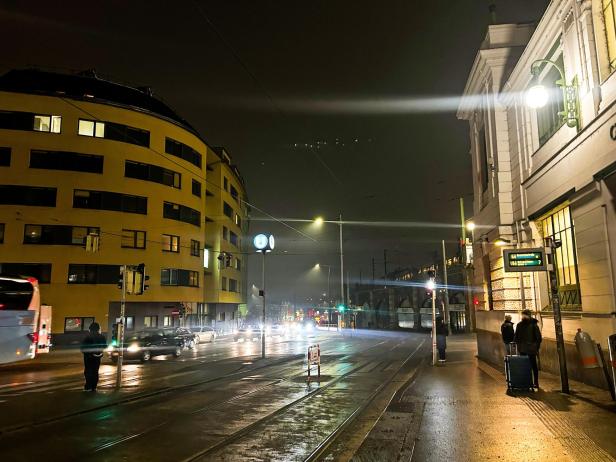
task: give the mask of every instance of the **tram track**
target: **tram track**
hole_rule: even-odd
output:
[[[353,368],[347,372],[297,399],[220,440],[211,446],[180,460],[183,462],[189,462],[213,460],[215,455],[227,446],[237,442],[255,430],[275,422],[279,417],[308,400],[312,399],[324,393],[339,383],[374,363],[373,361],[367,360],[362,364]],[[421,348],[426,342],[422,340],[415,350],[406,357],[402,363],[388,379],[376,388],[362,404],[358,406],[303,460],[308,461],[314,461],[319,459],[331,446],[336,439],[373,400],[378,396],[380,392],[394,380],[399,373]],[[392,351],[405,342],[400,342],[389,350]]]

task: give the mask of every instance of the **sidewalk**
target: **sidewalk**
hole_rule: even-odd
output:
[[[417,377],[384,414],[356,454],[353,460],[391,460],[391,445],[386,457],[384,452],[388,442],[398,441],[400,454],[412,454],[412,461],[482,461],[487,460],[510,461],[616,461],[616,406],[610,399],[609,393],[571,381],[572,395],[568,396],[559,393],[560,383],[557,377],[542,373],[540,379],[543,389],[538,392],[508,395],[503,372],[477,360],[475,337],[470,335],[448,337],[447,364],[435,367],[426,362]],[[409,422],[403,434],[394,435],[396,430],[390,422],[402,420]]]

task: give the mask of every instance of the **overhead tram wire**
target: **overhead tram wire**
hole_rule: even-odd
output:
[[[145,148],[157,155],[171,162],[192,175],[193,175],[204,181],[205,183],[213,186],[221,191],[224,191],[223,187],[214,183],[206,178],[207,177],[200,172],[197,174],[172,158],[154,149],[150,146]],[[266,212],[262,209],[240,197],[240,201],[248,206],[257,210],[275,221],[296,232],[304,237],[318,243],[318,241],[305,233],[274,216]],[[61,100],[87,115],[91,118],[99,122],[104,122],[102,119],[76,104],[72,101],[64,97],[59,97]],[[137,141],[133,138],[130,138],[134,141]]]
[[[235,50],[228,40],[223,35],[218,29],[198,3],[194,0],[192,0],[193,5],[202,18],[203,18],[210,28],[228,50],[229,50],[233,57],[254,83],[267,98],[272,107],[281,115],[285,115],[285,114],[275,101],[271,94],[257,78],[255,74],[250,69]],[[311,150],[313,154],[336,182],[341,186],[344,186],[340,179],[320,156],[315,151]]]

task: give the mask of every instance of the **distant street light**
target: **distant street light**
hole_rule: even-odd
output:
[[[343,304],[346,304],[344,289],[344,263],[343,242],[342,215],[340,212],[338,221],[339,227],[339,242],[340,264],[340,280],[341,300]],[[323,224],[326,221],[321,217],[317,217],[314,221],[315,224],[319,226]]]
[[[548,102],[550,98],[550,91],[543,85],[538,82],[539,76],[543,69],[542,64],[550,65],[556,68],[561,78],[554,82],[561,89],[563,96],[563,107],[559,114],[568,127],[579,128],[579,105],[577,75],[567,86],[564,71],[560,65],[553,61],[546,59],[540,59],[534,61],[531,65],[531,73],[535,82],[526,92],[525,99],[528,106],[536,109],[544,107]]]
[[[466,228],[467,230],[473,232],[476,227],[475,223],[471,221],[470,221],[466,223]]]
[[[322,265],[318,263],[317,263],[314,268],[319,270],[322,268],[327,268],[328,271],[327,276],[327,294],[323,294],[327,296],[327,299],[328,307],[331,302],[330,281],[331,270],[332,266],[328,265]]]

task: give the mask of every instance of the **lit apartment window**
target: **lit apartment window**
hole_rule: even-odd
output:
[[[34,121],[33,130],[36,131],[56,133],[61,133],[61,116],[49,115],[40,115],[34,114]]]
[[[235,261],[235,269],[239,271],[241,271],[241,260],[238,258],[236,258]]]
[[[95,321],[95,317],[66,317],[65,320],[64,332],[87,332],[91,324]]]
[[[78,123],[78,134],[80,135],[93,137],[104,138],[105,136],[105,123],[97,121],[80,119]]]
[[[180,245],[180,237],[174,235],[162,234],[162,250],[165,252],[170,252],[179,253]]]
[[[236,213],[235,216],[235,224],[239,227],[241,228],[242,221],[239,215],[239,214]]]
[[[581,301],[577,271],[577,259],[575,246],[574,227],[569,208],[568,206],[546,217],[542,221],[544,238],[549,237],[561,241],[561,246],[556,249],[558,292],[561,305],[564,310],[579,310],[581,307]]]
[[[138,230],[122,229],[121,247],[123,248],[146,249],[146,232]]]
[[[610,72],[616,70],[616,14],[614,8],[614,0],[602,0],[602,4],[605,23],[605,27],[607,47]]]
[[[210,253],[209,249],[205,248],[204,247],[203,265],[205,269],[209,268],[209,263]]]
[[[171,327],[173,324],[172,316],[168,315],[164,315],[166,316],[163,316],[163,327]]]

